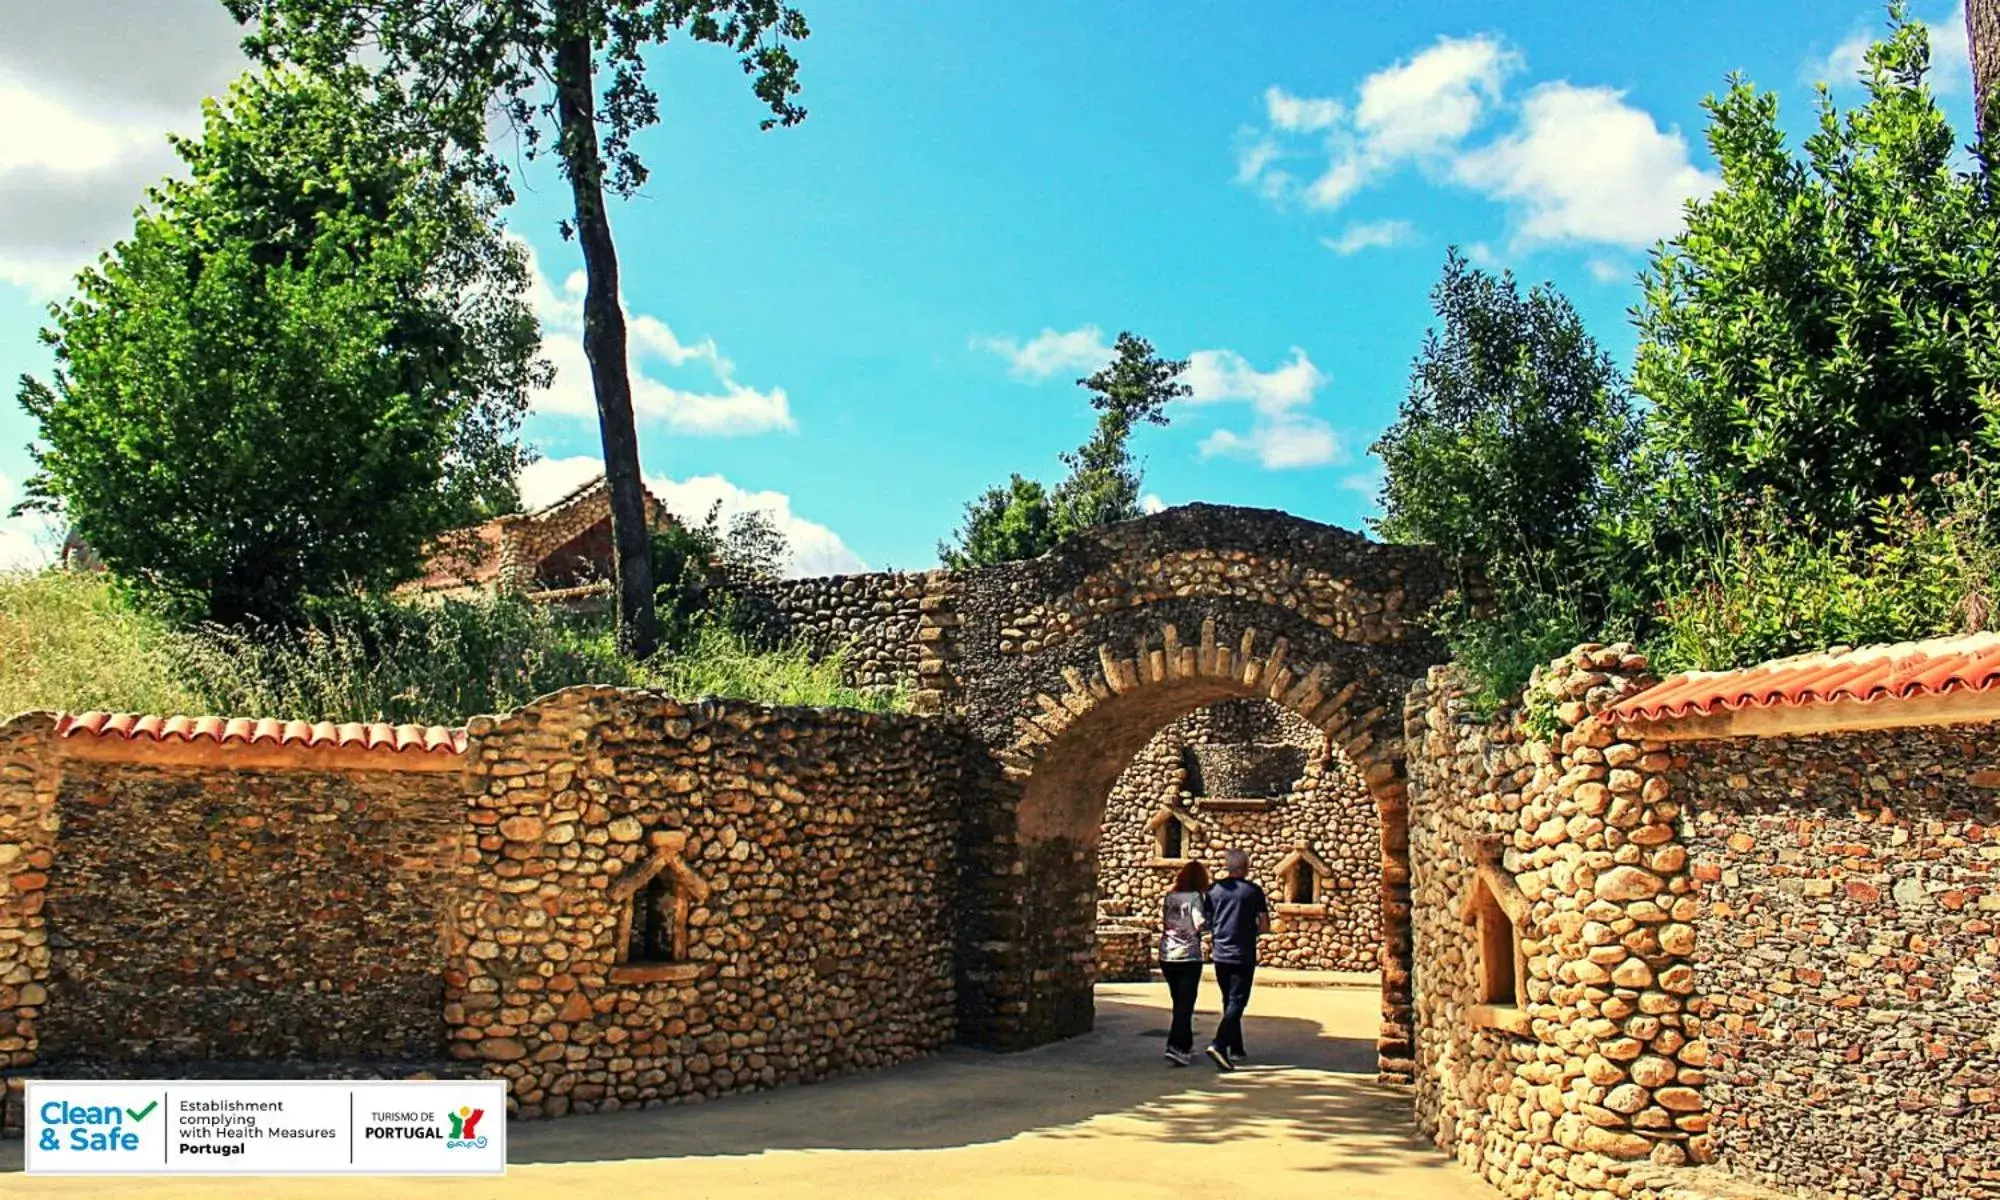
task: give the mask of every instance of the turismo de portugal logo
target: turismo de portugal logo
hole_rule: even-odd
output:
[[[447,1114],[450,1128],[446,1141],[446,1149],[482,1149],[488,1144],[485,1136],[476,1134],[476,1127],[486,1110],[467,1106],[462,1106],[456,1110]]]

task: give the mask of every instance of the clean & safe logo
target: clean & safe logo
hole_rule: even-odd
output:
[[[105,1104],[81,1104],[59,1099],[47,1101],[38,1106],[39,1128],[36,1141],[37,1150],[45,1152],[68,1152],[106,1156],[138,1153],[148,1121],[159,1107],[159,1100],[151,1097],[143,1105]]]

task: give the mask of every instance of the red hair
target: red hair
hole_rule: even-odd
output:
[[[1198,860],[1190,860],[1181,867],[1175,878],[1173,892],[1206,892],[1211,885],[1210,875],[1204,864]]]

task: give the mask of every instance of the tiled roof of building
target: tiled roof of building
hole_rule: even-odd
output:
[[[1783,720],[1781,710],[1838,709],[1849,716],[1842,724],[1888,725],[1898,723],[1897,711],[1921,709],[1929,718],[1950,719],[1949,709],[2000,698],[2000,632],[1801,654],[1738,670],[1685,672],[1612,706],[1603,716],[1616,723],[1703,722],[1720,730],[1717,720],[1768,712]]]
[[[59,715],[54,733],[60,738],[120,738],[130,741],[210,743],[220,746],[287,746],[307,749],[384,750],[415,754],[463,754],[467,738],[465,728],[417,724],[307,722],[257,718],[206,716],[158,716],[94,711]]]

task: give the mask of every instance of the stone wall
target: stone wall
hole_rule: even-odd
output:
[[[1194,856],[1217,872],[1224,849],[1237,846],[1251,853],[1251,875],[1279,906],[1273,932],[1259,941],[1259,961],[1270,966],[1318,970],[1375,971],[1380,963],[1379,836],[1375,802],[1346,758],[1306,721],[1268,701],[1228,701],[1175,720],[1151,740],[1120,776],[1107,802],[1098,853],[1100,970],[1109,978],[1141,978],[1157,957],[1161,900],[1181,863]],[[1281,867],[1296,869],[1301,862],[1315,876],[1315,897],[1311,904],[1290,904]],[[1166,813],[1182,824],[1181,858],[1162,859],[1159,818]],[[1250,758],[1249,768],[1224,772],[1215,767]]]
[[[431,1062],[444,1058],[443,987],[446,929],[465,813],[457,773],[227,770],[76,760],[64,764],[55,809],[61,832],[46,904],[55,957],[38,1047],[41,1063],[277,1060]]]
[[[1791,1187],[1808,1187],[1848,1198],[2000,1196],[2000,792],[2000,745],[1989,726],[1932,728],[1686,743],[1677,747],[1673,783],[1692,811],[1690,847],[1704,903],[1697,927],[1696,983],[1712,1058],[1707,1089],[1719,1166]]]
[[[845,650],[847,658],[843,675],[851,686],[874,689],[915,689],[923,650],[920,634],[924,596],[943,591],[948,577],[944,571],[917,573],[888,572],[815,578],[768,580],[745,585],[744,598],[778,636],[801,641],[817,653]]]
[[[1539,672],[1528,707],[1544,736],[1530,735],[1515,711],[1485,723],[1465,711],[1444,668],[1432,671],[1406,707],[1416,996],[1416,1117],[1437,1143],[1509,1196],[1551,1198],[1652,1195],[1633,1170],[1706,1160],[1712,1151],[1701,1093],[1709,1049],[1688,1007],[1698,904],[1667,779],[1671,757],[1659,746],[1624,741],[1594,714],[1643,685],[1644,661],[1625,647],[1583,647]],[[1485,941],[1489,918],[1500,940]]]
[[[688,704],[649,692],[579,687],[500,719],[473,722],[468,767],[473,826],[472,885],[458,912],[463,947],[449,976],[445,1011],[458,1057],[479,1059],[508,1080],[521,1115],[601,1111],[815,1079],[927,1055],[951,1040],[955,1029],[953,883],[969,743],[919,718],[717,702]],[[648,880],[662,880],[680,911],[677,944],[667,953],[635,954],[629,932]]]
[[[28,714],[0,724],[0,1076],[36,1061],[40,1021],[47,999],[47,978],[51,960],[46,909],[49,874],[54,862],[56,830],[55,793],[58,779],[47,754],[48,736],[54,722],[48,714]]]

